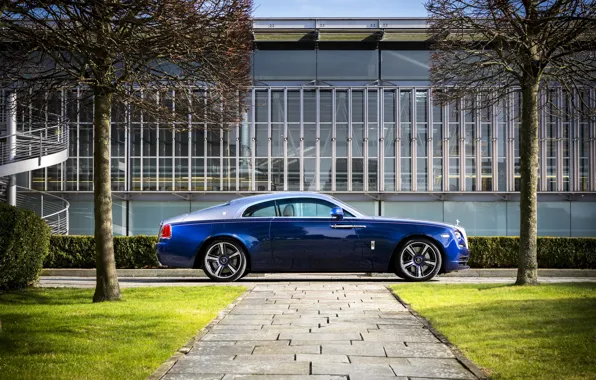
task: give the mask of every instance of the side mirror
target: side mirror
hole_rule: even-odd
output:
[[[334,207],[331,211],[331,217],[338,220],[342,220],[344,217],[343,209],[340,207]]]

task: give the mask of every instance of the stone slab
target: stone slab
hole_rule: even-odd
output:
[[[359,364],[337,363],[326,363],[312,362],[312,374],[335,375],[348,375],[350,379],[354,376],[366,376],[370,377],[375,376],[394,376],[394,372],[389,365],[379,364]]]

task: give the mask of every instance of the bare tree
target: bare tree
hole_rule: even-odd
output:
[[[504,100],[513,93],[521,94],[520,135],[520,246],[517,284],[537,284],[537,205],[539,108],[548,104],[552,88],[561,88],[569,101],[567,109],[575,108],[576,112],[590,113],[589,89],[594,86],[596,75],[596,2],[591,0],[430,0],[425,5],[430,17],[429,24],[435,43],[431,63],[431,80],[438,100],[444,102],[480,96],[485,106]],[[563,112],[562,106],[557,111],[551,106],[549,110]]]
[[[94,112],[94,189],[97,280],[94,302],[120,299],[120,291],[115,269],[112,229],[112,205],[110,167],[110,137],[111,113],[117,104],[125,104],[173,128],[176,120],[188,120],[189,114],[203,122],[224,125],[238,121],[241,114],[240,94],[250,85],[250,65],[252,0],[64,0],[50,1],[25,0],[3,2],[1,19],[0,38],[4,44],[0,52],[0,74],[5,85],[14,88],[22,102],[65,88],[82,87],[93,96]],[[174,93],[176,98],[176,110],[168,106],[168,95]]]

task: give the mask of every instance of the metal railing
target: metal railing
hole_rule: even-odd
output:
[[[69,138],[69,130],[67,124],[60,124],[27,131],[20,131],[14,134],[0,137],[0,166],[12,163],[24,161],[34,158],[41,159],[46,156],[68,150]],[[11,139],[15,140],[15,144],[11,144]]]
[[[54,195],[39,191],[17,186],[17,207],[28,209],[34,212],[42,218],[49,226],[53,234],[68,234],[69,230],[69,202],[64,199]]]
[[[6,107],[0,106],[0,122],[5,123],[13,122],[12,127],[16,127],[16,132],[0,137],[0,167],[5,166],[2,175],[13,176],[18,173],[49,166],[62,162],[68,157],[69,139],[69,133],[68,124],[60,116],[46,113],[46,121],[37,120],[33,123],[18,124],[14,113],[9,118]],[[16,185],[16,206],[31,210],[45,220],[53,234],[68,234],[69,228],[69,202],[58,196]],[[9,201],[6,195],[10,184],[9,177],[0,178],[0,201],[5,202]],[[53,118],[49,126],[47,120],[48,116]],[[31,126],[46,125],[40,129]]]

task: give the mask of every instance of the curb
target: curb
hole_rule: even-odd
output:
[[[238,297],[229,305],[226,308],[219,312],[217,316],[204,327],[192,338],[166,361],[151,374],[148,378],[148,380],[159,380],[165,376],[178,360],[185,356],[194,346],[200,340],[216,325],[233,310],[236,305],[247,295],[252,291],[253,287],[248,287],[248,289]]]
[[[488,380],[489,377],[482,369],[469,359],[442,334],[431,325],[431,323],[414,310],[404,301],[388,286],[386,287],[395,298],[399,302],[427,328],[439,341],[447,346],[452,352],[457,360],[478,379],[483,380]]]
[[[190,278],[208,278],[202,269],[117,269],[116,271],[118,277],[142,278],[145,277],[167,277]],[[57,277],[96,277],[96,269],[48,268],[44,268],[41,272],[40,276]],[[250,273],[245,277],[263,277],[265,274],[255,273]]]
[[[163,269],[117,269],[117,277],[124,277],[139,278],[148,277],[208,278],[201,269]],[[443,274],[439,277],[495,278],[506,277],[516,278],[517,274],[517,269],[513,268],[507,268],[503,269],[471,269]],[[547,268],[538,270],[539,277],[546,277],[587,278],[596,277],[596,269],[554,269]],[[48,268],[42,269],[41,276],[56,277],[96,277],[95,269],[73,269]],[[361,276],[376,277],[383,277],[396,278],[394,274],[390,273],[329,273],[329,275]],[[270,273],[249,273],[246,277],[259,278],[268,277]]]

